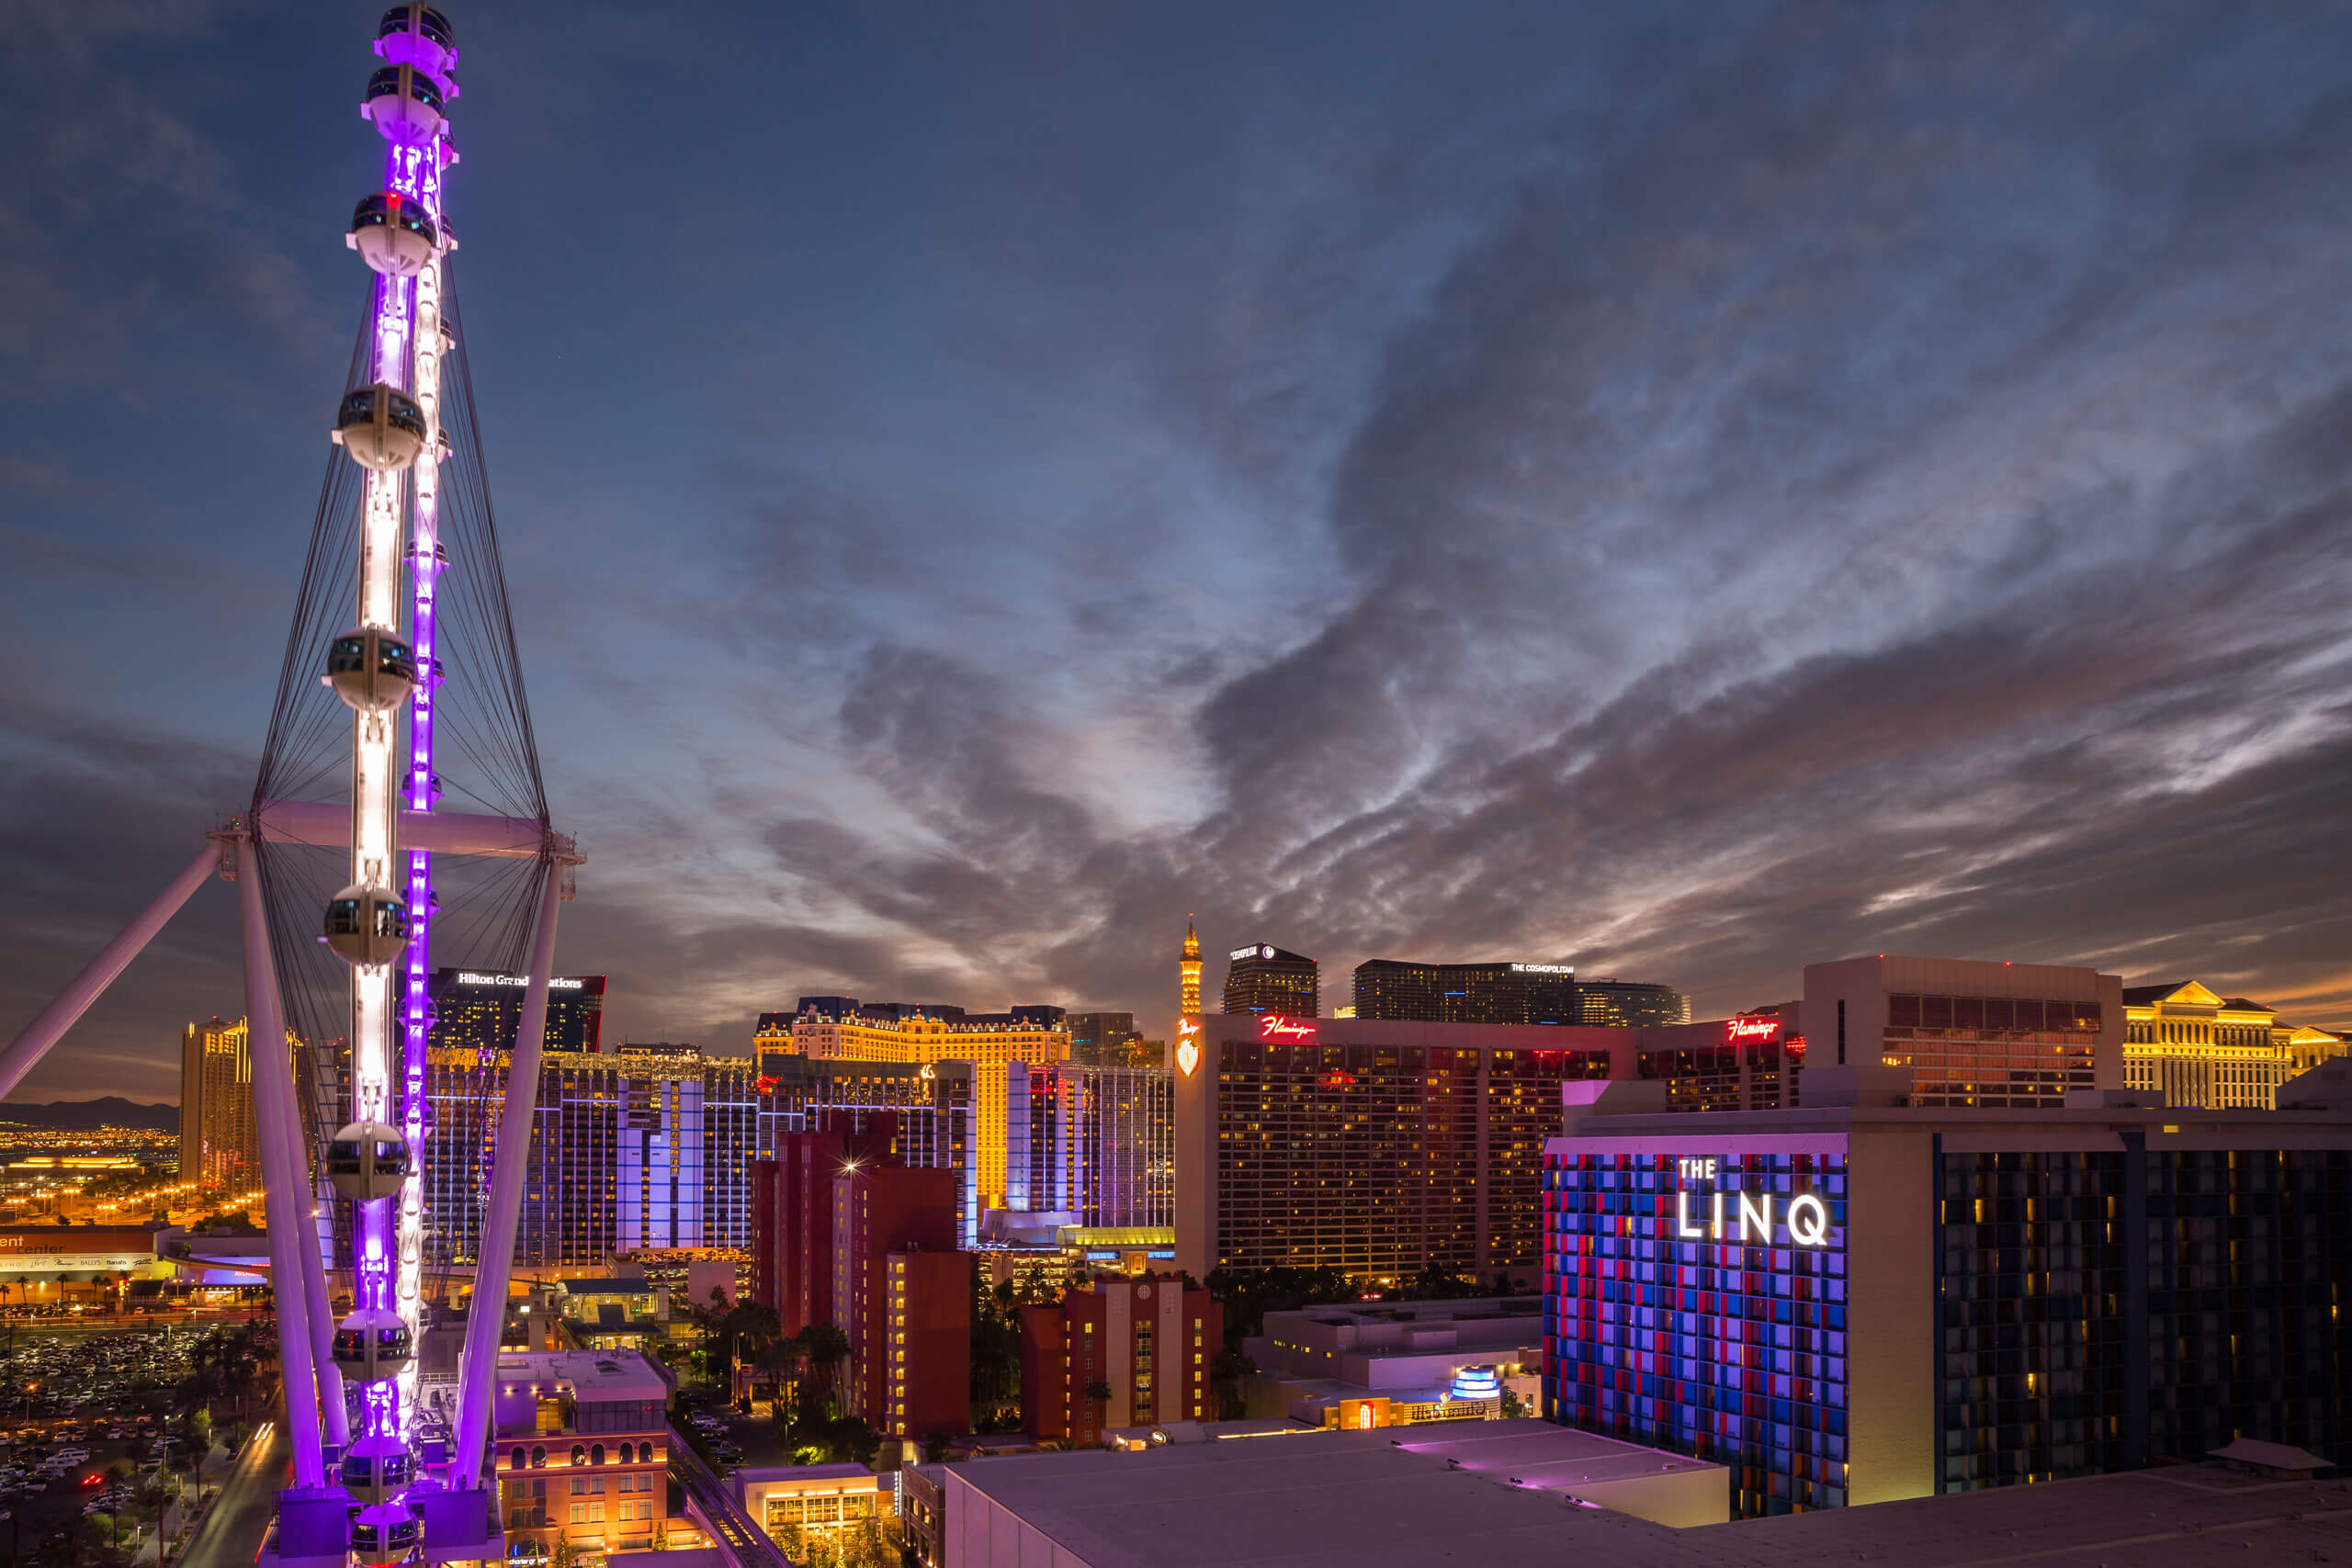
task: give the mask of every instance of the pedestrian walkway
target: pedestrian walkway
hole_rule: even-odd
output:
[[[701,1525],[735,1568],[793,1568],[784,1552],[741,1506],[732,1489],[714,1474],[673,1426],[671,1434],[671,1474],[684,1495],[689,1516]]]

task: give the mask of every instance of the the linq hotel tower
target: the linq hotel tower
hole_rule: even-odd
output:
[[[2352,1345],[2352,1061],[2337,1060],[2280,1088],[2278,1111],[2202,1110],[2122,1089],[2120,980],[2089,969],[1878,956],[1806,967],[1803,1001],[1778,1012],[1801,1021],[1804,1066],[1795,1109],[1673,1112],[1657,1083],[1568,1082],[1565,1135],[1548,1140],[1544,1158],[1544,1412],[1552,1420],[1724,1463],[1737,1517],[1867,1503],[2201,1460],[2242,1438],[2301,1448],[2323,1465],[2352,1462],[2345,1417]]]

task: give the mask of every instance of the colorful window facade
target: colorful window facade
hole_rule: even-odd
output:
[[[1843,1137],[1821,1137],[1813,1153],[1681,1154],[1550,1149],[1544,1168],[1545,1416],[1572,1426],[1724,1464],[1730,1469],[1736,1517],[1843,1506],[1847,1490],[1847,1158]]]

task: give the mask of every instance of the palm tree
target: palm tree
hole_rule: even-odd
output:
[[[837,1400],[840,1383],[839,1370],[850,1355],[850,1342],[844,1331],[831,1323],[814,1323],[803,1329],[797,1338],[813,1369],[820,1369],[828,1400]]]

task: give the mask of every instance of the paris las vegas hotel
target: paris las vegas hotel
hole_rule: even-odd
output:
[[[1182,1268],[1332,1266],[1370,1280],[1401,1280],[1427,1267],[1541,1281],[1544,1414],[1562,1423],[1724,1464],[1739,1517],[2194,1461],[2241,1438],[2301,1448],[2325,1464],[2352,1462],[2352,1062],[2337,1036],[2279,1023],[2266,1009],[2187,983],[2133,989],[2087,968],[1882,956],[1806,966],[1800,999],[1711,1022],[1618,1029],[1195,1013],[1181,1021],[1176,1070],[1177,1245]]]

